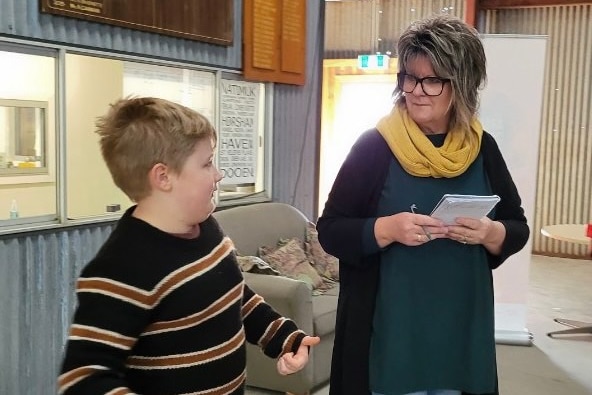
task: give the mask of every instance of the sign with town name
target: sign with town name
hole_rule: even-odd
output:
[[[220,184],[233,186],[254,184],[256,180],[259,149],[259,125],[258,120],[260,108],[260,84],[240,81],[222,79],[221,83],[220,98],[220,119],[218,149],[218,166],[224,177]]]
[[[41,0],[41,12],[77,18],[139,30],[152,32],[222,45],[233,45],[233,0],[227,0],[91,0]]]

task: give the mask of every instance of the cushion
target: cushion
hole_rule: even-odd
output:
[[[306,228],[305,240],[306,244],[306,251],[314,267],[321,276],[335,281],[339,281],[339,262],[337,258],[325,252],[320,244],[318,240],[318,233],[315,224],[309,221]]]
[[[237,260],[241,271],[259,274],[280,275],[281,273],[271,266],[266,262],[260,258],[255,256],[243,256],[237,255]]]
[[[284,239],[279,241],[277,246],[273,247],[267,246],[263,246],[259,248],[259,257],[283,275],[290,278],[302,281],[308,284],[313,290],[318,288],[323,287],[324,283],[321,277],[309,262],[304,249],[302,241],[296,238]]]

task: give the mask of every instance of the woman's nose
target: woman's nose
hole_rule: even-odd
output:
[[[418,80],[412,92],[413,94],[418,96],[426,94],[425,93],[423,90],[422,83],[419,81]]]

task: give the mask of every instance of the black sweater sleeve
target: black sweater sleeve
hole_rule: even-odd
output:
[[[521,205],[521,199],[516,186],[507,167],[506,163],[496,142],[490,134],[484,132],[482,146],[485,167],[492,189],[493,193],[501,197],[501,201],[496,208],[494,220],[499,221],[503,224],[506,229],[506,235],[499,255],[488,254],[489,266],[493,269],[499,267],[508,257],[519,251],[524,247],[528,240],[530,232],[523,209]]]
[[[388,170],[388,163],[390,156],[388,147],[376,129],[372,129],[362,134],[353,146],[341,167],[335,180],[322,214],[317,223],[319,240],[324,250],[340,259],[340,263],[351,265],[362,265],[365,257],[363,247],[363,232],[366,222],[373,219],[382,187]]]

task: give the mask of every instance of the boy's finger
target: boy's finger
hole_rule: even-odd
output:
[[[320,343],[320,338],[315,336],[315,337],[306,336],[302,339],[301,344],[301,345],[306,346],[312,346],[316,345]]]

